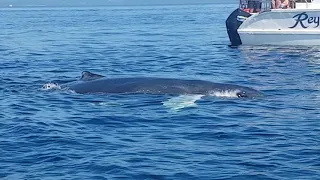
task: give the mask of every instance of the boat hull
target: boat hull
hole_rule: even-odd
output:
[[[258,14],[254,14],[246,19],[239,27],[237,31],[241,40],[241,43],[245,45],[300,45],[309,46],[320,45],[320,10],[312,9],[306,9],[302,10],[296,9],[276,9]]]
[[[294,32],[290,31],[284,32],[278,33],[280,32],[260,31],[252,32],[240,31],[239,34],[243,45],[289,45],[296,46],[300,45],[305,46],[316,46],[320,45],[320,34],[318,33],[313,34],[309,33],[307,34]]]

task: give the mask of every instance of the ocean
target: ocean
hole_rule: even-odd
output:
[[[44,7],[32,8],[0,8],[0,83],[0,178],[9,180],[22,179],[164,179],[233,179],[279,179],[283,180],[300,179],[320,179],[320,47],[241,46],[237,48],[230,48],[224,21],[232,11],[237,8],[237,4],[213,4],[205,5],[148,6],[48,8]],[[263,92],[264,98],[238,98],[225,94],[195,99],[191,96],[178,96],[138,94],[79,94],[60,88],[62,83],[79,80],[82,71],[89,71],[111,77],[133,77],[137,76],[208,80],[213,82],[234,84],[253,88]]]

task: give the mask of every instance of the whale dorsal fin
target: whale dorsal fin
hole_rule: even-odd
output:
[[[99,79],[104,77],[106,77],[98,74],[96,74],[92,73],[88,71],[83,71],[80,80],[85,81],[89,81]]]

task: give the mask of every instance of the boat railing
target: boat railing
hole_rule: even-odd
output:
[[[271,7],[271,0],[240,0],[239,8],[247,12],[251,13],[255,13],[267,11],[270,11]]]
[[[272,3],[276,3],[274,2],[276,1],[272,2],[272,0],[240,0],[239,8],[249,13],[259,13],[269,11],[273,8]],[[285,8],[291,9],[295,9],[297,4],[305,3],[306,5],[306,7],[304,8],[308,9],[310,4],[315,0],[289,0],[289,4]],[[301,8],[301,5],[300,6]]]
[[[314,2],[314,0],[291,0],[294,1],[294,7],[292,8],[307,9],[308,9],[312,7],[311,3],[312,5]],[[305,8],[304,6],[305,3]]]
[[[309,3],[313,2],[311,1],[313,0],[304,0],[304,1],[306,5],[307,10],[309,7]],[[298,2],[297,0],[296,2]]]
[[[261,7],[261,12],[270,11],[272,7],[272,3],[271,0],[262,0]]]

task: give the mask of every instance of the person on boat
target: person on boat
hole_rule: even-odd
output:
[[[247,5],[251,12],[249,13],[253,13],[260,12],[262,3],[262,0],[248,0]]]
[[[275,9],[285,9],[289,8],[289,0],[272,0],[272,8]]]

